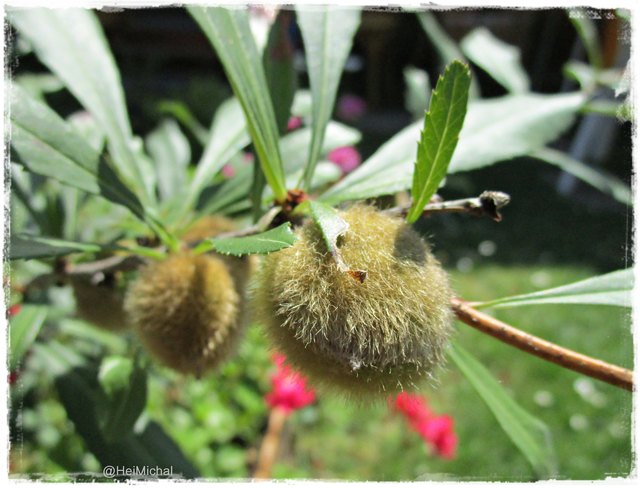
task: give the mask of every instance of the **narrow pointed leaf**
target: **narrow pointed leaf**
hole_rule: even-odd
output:
[[[462,40],[460,46],[467,58],[480,67],[511,93],[523,93],[528,91],[530,83],[528,76],[521,63],[520,49],[503,42],[494,36],[488,29],[482,27],[475,29]]]
[[[471,384],[494,415],[500,426],[528,461],[539,478],[551,478],[555,473],[556,469],[550,431],[545,424],[530,414],[514,401],[485,367],[457,343],[453,342],[448,350],[449,356]]]
[[[9,320],[9,371],[15,371],[22,359],[24,355],[34,342],[47,316],[47,307],[43,306],[23,304],[20,311]]]
[[[240,256],[250,254],[266,254],[280,250],[293,245],[296,240],[296,236],[291,230],[291,225],[287,222],[275,228],[258,234],[242,237],[216,238],[206,239],[194,249],[194,253],[201,253],[213,250],[219,253]]]
[[[298,83],[294,63],[294,48],[290,39],[288,30],[292,21],[292,11],[281,9],[271,27],[267,44],[263,53],[263,62],[279,133],[283,135],[286,131],[291,109]]]
[[[211,183],[212,179],[233,156],[250,142],[247,126],[240,103],[237,98],[231,98],[223,103],[216,112],[209,134],[209,138],[190,184],[186,200],[190,206],[197,200],[200,194],[207,185]]]
[[[62,183],[90,193],[100,195],[115,203],[125,206],[141,219],[145,219],[145,212],[140,201],[123,183],[96,150],[83,140],[74,129],[47,106],[31,97],[23,90],[14,85],[11,91],[11,143],[20,157],[22,162],[31,172],[56,179]]]
[[[424,31],[439,55],[442,69],[448,64],[456,59],[466,61],[463,53],[460,49],[457,44],[447,33],[439,23],[434,14],[429,11],[419,11],[415,13]],[[480,91],[476,79],[472,78],[470,90],[470,98],[477,99],[480,95]]]
[[[322,146],[325,130],[333,109],[340,78],[347,58],[351,50],[354,35],[360,23],[361,11],[357,8],[342,8],[329,6],[318,8],[298,6],[296,12],[304,43],[312,97],[312,128],[313,134],[304,175],[304,189],[309,189]]]
[[[418,146],[416,162],[413,176],[412,193],[412,205],[407,215],[407,222],[414,223],[421,215],[423,209],[437,190],[446,173],[458,141],[467,110],[468,95],[471,79],[468,67],[460,62],[454,61],[447,68],[438,81],[432,95],[429,107],[424,119],[424,126]]]
[[[578,92],[569,94],[551,95],[526,94],[510,95],[494,99],[469,102],[468,110],[455,153],[449,167],[448,173],[467,171],[487,166],[516,157],[528,154],[554,140],[570,127],[585,100],[584,94]],[[411,188],[415,150],[415,143],[419,138],[422,121],[412,124],[398,133],[383,145],[359,167],[321,196],[321,200],[332,203],[348,200],[368,198],[390,194]]]
[[[480,308],[490,307],[501,308],[529,305],[558,304],[608,305],[626,307],[632,307],[632,293],[634,286],[633,268],[616,271],[570,284],[537,292],[509,297],[482,303],[476,306]]]
[[[191,149],[188,140],[181,130],[177,122],[171,119],[164,119],[157,128],[146,137],[146,145],[155,165],[158,184],[158,189],[163,200],[169,199],[183,189],[186,179],[186,171],[191,158]]]
[[[35,236],[21,235],[11,235],[10,248],[10,260],[21,259],[31,259],[61,256],[76,252],[89,253],[101,252],[104,248],[100,245],[88,243],[81,243],[51,238]]]
[[[9,13],[9,20],[31,44],[39,59],[62,80],[68,89],[95,118],[106,133],[110,152],[119,174],[143,201],[147,205],[154,201],[153,182],[149,180],[149,168],[143,168],[144,163],[135,154],[133,137],[127,111],[120,75],[99,22],[95,14],[88,9],[58,9],[31,8],[27,9],[12,9]]]
[[[632,205],[632,196],[631,189],[624,183],[615,177],[593,168],[579,161],[560,151],[548,148],[542,148],[530,153],[531,156],[558,167],[562,170],[567,172],[580,179],[584,182],[611,196],[621,203],[628,205]]]
[[[223,65],[232,88],[242,107],[250,135],[267,182],[279,200],[284,199],[286,192],[281,158],[278,146],[278,133],[275,116],[260,56],[250,29],[246,9],[227,9],[219,7],[206,8],[198,6],[187,6],[188,10],[203,30],[214,47]]]

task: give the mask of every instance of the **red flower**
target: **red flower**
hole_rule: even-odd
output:
[[[403,414],[409,423],[410,427],[420,435],[427,443],[431,445],[435,453],[440,456],[447,459],[452,459],[455,457],[458,439],[454,431],[453,419],[447,415],[436,416],[428,407],[426,401],[418,395],[403,392],[397,395],[393,408]]]
[[[225,164],[222,168],[221,172],[226,179],[231,178],[236,175],[235,174],[235,169],[230,165],[229,164]]]
[[[306,378],[302,375],[294,371],[287,365],[285,365],[286,357],[281,354],[273,354],[273,361],[277,368],[276,372],[272,378],[272,391],[265,396],[266,403],[272,408],[279,408],[288,414],[295,410],[300,409],[312,403],[315,399],[315,393],[313,389],[307,389]]]
[[[19,313],[21,309],[21,305],[20,303],[16,303],[8,308],[7,312],[9,317],[12,317]]]
[[[361,162],[361,157],[358,151],[353,146],[342,146],[344,147],[339,147],[329,152],[327,158],[341,168],[343,174],[349,173],[358,167]]]

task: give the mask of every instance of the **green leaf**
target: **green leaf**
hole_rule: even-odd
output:
[[[498,299],[474,305],[478,308],[484,308],[488,307],[501,308],[529,305],[552,304],[573,304],[618,306],[632,308],[632,293],[634,286],[634,280],[633,269],[620,270],[566,285],[537,292]]]
[[[497,38],[486,28],[481,27],[473,30],[462,40],[460,46],[467,58],[487,72],[493,78],[511,93],[523,93],[529,91],[530,82],[528,76],[521,63],[520,49],[503,42]]]
[[[247,197],[252,186],[253,176],[253,168],[251,164],[247,164],[238,167],[234,176],[225,181],[213,195],[202,203],[199,214],[215,214],[229,205]]]
[[[107,401],[100,405],[100,423],[104,437],[109,442],[115,442],[132,433],[134,425],[145,408],[147,397],[147,374],[145,369],[131,359],[119,356],[108,356],[103,359],[98,375],[98,380],[107,397]]]
[[[296,240],[296,236],[291,230],[291,225],[287,222],[273,229],[258,234],[241,237],[219,238],[214,238],[206,239],[195,248],[194,252],[197,254],[214,250],[219,253],[240,256],[250,254],[266,254],[280,250],[293,245]]]
[[[87,243],[81,243],[45,237],[23,235],[11,235],[10,248],[10,260],[21,259],[30,259],[54,257],[77,252],[90,253],[101,252],[104,248],[100,245]]]
[[[324,239],[327,249],[331,254],[336,265],[339,271],[346,273],[361,283],[366,279],[367,275],[366,270],[352,270],[344,261],[341,254],[338,243],[338,239],[348,231],[348,223],[341,218],[337,211],[330,206],[317,201],[309,201],[302,204],[308,206],[312,217],[320,229]]]
[[[188,10],[203,30],[214,47],[224,67],[233,90],[241,104],[252,140],[264,174],[277,199],[282,200],[287,196],[281,158],[278,146],[278,132],[274,113],[260,56],[248,23],[246,10],[236,9],[227,9],[219,7],[206,8],[198,6],[187,6]]]
[[[25,73],[14,78],[14,81],[27,91],[33,97],[44,102],[44,97],[46,94],[58,92],[64,88],[64,85],[58,77],[49,73]]]
[[[288,176],[304,167],[306,158],[306,149],[311,144],[312,134],[312,128],[305,127],[294,131],[281,138],[280,143],[280,149],[283,159],[285,174]],[[327,125],[322,147],[321,154],[325,154],[339,147],[356,145],[361,139],[361,133],[354,129],[343,124],[334,121],[330,121]]]
[[[464,55],[456,43],[446,32],[440,25],[434,14],[429,11],[419,11],[415,13],[424,31],[438,53],[441,62],[440,71],[447,65],[455,60],[461,60],[466,61]],[[475,78],[472,78],[470,92],[470,98],[474,99],[480,97],[480,91]]]
[[[589,62],[595,69],[601,69],[603,66],[603,60],[598,30],[595,24],[585,11],[578,9],[569,10],[569,18],[577,32],[585,48]]]
[[[351,50],[354,35],[360,23],[361,11],[356,8],[340,8],[328,6],[320,8],[310,8],[306,6],[297,6],[296,10],[298,23],[304,43],[312,97],[312,127],[313,135],[304,174],[304,189],[309,190],[316,165],[321,151],[325,130],[334,107],[337,90],[344,65]]]
[[[541,95],[533,94],[511,95],[489,100],[470,101],[456,151],[449,167],[449,173],[472,170],[516,157],[526,155],[554,140],[572,124],[585,99],[584,94],[576,93],[556,95]],[[419,138],[422,122],[416,122],[399,132],[383,145],[359,167],[320,197],[322,201],[333,203],[390,194],[411,188],[413,171],[415,143]]]
[[[486,368],[457,343],[453,342],[447,353],[468,380],[497,419],[498,423],[514,444],[526,458],[539,478],[550,478],[554,476],[556,469],[550,431],[545,424],[530,414],[514,401]]]
[[[209,138],[202,155],[193,178],[190,183],[187,198],[187,208],[195,202],[205,187],[210,184],[213,178],[233,156],[250,142],[246,123],[241,106],[236,98],[231,98],[223,103],[217,110],[210,129]]]
[[[183,189],[186,179],[186,171],[191,158],[191,149],[188,140],[181,130],[178,124],[173,119],[164,119],[155,130],[146,137],[146,145],[150,155],[154,159],[158,185],[158,189],[163,200],[169,199]]]
[[[403,74],[405,83],[405,107],[412,115],[415,120],[421,120],[429,107],[429,95],[431,88],[429,77],[426,71],[409,66],[403,70]]]
[[[460,62],[454,61],[447,68],[438,81],[432,95],[429,107],[424,119],[424,127],[418,147],[412,187],[412,205],[407,215],[407,222],[414,223],[422,214],[423,209],[438,188],[445,175],[457,144],[459,135],[466,115],[468,96],[471,79],[469,68]]]
[[[277,125],[280,135],[286,132],[291,109],[298,83],[294,63],[294,49],[289,37],[288,30],[292,22],[292,11],[281,9],[271,27],[267,44],[263,53],[263,64],[276,119]]]
[[[149,173],[134,151],[134,142],[119,73],[96,15],[88,9],[57,9],[31,8],[27,9],[10,9],[9,19],[16,28],[32,45],[39,59],[55,74],[61,79],[70,91],[95,118],[99,122],[107,136],[110,152],[119,174],[147,206],[154,201],[153,182],[149,180]]]
[[[631,206],[633,201],[631,190],[627,185],[613,176],[591,167],[581,162],[558,150],[547,148],[542,148],[530,153],[531,156],[558,167],[580,179],[586,183],[611,196],[621,203]]]
[[[188,129],[198,142],[202,145],[206,145],[209,139],[208,130],[202,125],[184,102],[173,100],[162,100],[157,105],[157,109],[159,113],[170,115],[180,122],[184,127]]]
[[[87,448],[98,460],[103,465],[137,468],[144,466],[172,469],[175,476],[183,476],[189,478],[197,477],[198,473],[177,446],[166,434],[158,424],[152,421],[147,423],[141,432],[135,432],[109,442],[102,433],[98,412],[106,398],[97,380],[98,369],[94,362],[78,355],[74,350],[54,341],[50,341],[46,344],[36,344],[34,354],[44,363],[45,371],[55,377],[55,384],[60,400],[66,411],[68,417],[73,423],[76,431],[83,439]]]
[[[47,106],[30,97],[25,91],[14,85],[11,91],[11,143],[20,157],[22,162],[31,172],[56,179],[62,183],[90,193],[100,195],[115,203],[125,206],[141,219],[145,219],[145,212],[140,201],[119,179],[95,149],[90,146],[76,133],[74,129]]]
[[[20,310],[17,314],[10,318],[9,323],[9,371],[15,371],[19,365],[24,355],[35,340],[47,316],[47,307],[27,304],[22,304]]]
[[[324,238],[327,250],[334,254],[338,248],[338,238],[347,232],[349,225],[339,215],[337,211],[330,206],[317,201],[308,201],[310,212],[314,220],[318,225]]]
[[[108,397],[112,398],[121,390],[126,389],[134,367],[133,359],[121,356],[105,356],[102,360],[98,374],[98,380],[102,388]]]
[[[483,101],[479,101],[470,106],[460,138],[460,142],[450,167],[450,173],[475,169],[487,166],[496,162],[524,155],[547,144],[557,138],[572,125],[586,98],[583,93],[576,92],[567,94],[549,95],[527,94],[514,95]]]

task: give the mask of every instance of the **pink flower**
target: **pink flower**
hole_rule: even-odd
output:
[[[362,117],[366,111],[366,103],[363,98],[352,94],[345,94],[340,97],[337,102],[337,114],[341,119],[349,121],[354,121]]]
[[[272,408],[279,408],[288,414],[295,410],[300,409],[312,403],[315,399],[315,393],[313,389],[307,389],[306,379],[303,375],[292,370],[288,365],[284,364],[286,360],[285,356],[281,354],[274,354],[273,361],[276,366],[277,370],[272,379],[272,391],[265,396],[266,403]]]
[[[299,128],[302,126],[302,117],[293,116],[289,118],[287,125],[287,131],[289,131],[290,132]]]
[[[225,164],[222,168],[221,172],[225,178],[232,178],[235,174],[235,170],[231,165],[227,164]]]
[[[342,146],[344,147],[339,147],[331,151],[328,155],[328,160],[333,162],[342,169],[343,174],[349,173],[358,167],[361,162],[361,157],[358,151],[352,146]]]
[[[432,446],[434,452],[441,457],[448,459],[454,459],[456,452],[458,439],[454,431],[454,425],[453,420],[450,416],[446,415],[437,416],[432,413],[424,399],[417,395],[404,392],[398,394],[392,407],[404,415],[412,429],[418,433],[426,442]]]

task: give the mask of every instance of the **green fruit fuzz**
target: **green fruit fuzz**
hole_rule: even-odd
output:
[[[166,366],[183,373],[199,376],[219,365],[232,351],[241,332],[243,321],[241,300],[230,272],[223,261],[213,256],[184,253],[168,257],[165,261],[154,263],[142,269],[136,281],[130,286],[125,299],[125,308],[142,342],[152,355]]]
[[[358,205],[340,214],[350,227],[339,243],[339,249],[345,263],[353,270],[367,270],[367,278],[362,284],[346,273],[339,271],[316,224],[310,221],[299,230],[297,242],[291,247],[267,256],[258,274],[255,295],[255,305],[258,316],[265,325],[275,348],[279,350],[313,382],[356,398],[373,394],[385,395],[405,389],[414,389],[424,380],[431,377],[444,360],[444,353],[452,328],[452,314],[449,303],[452,294],[446,274],[425,243],[403,220],[385,215],[368,206]]]

